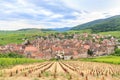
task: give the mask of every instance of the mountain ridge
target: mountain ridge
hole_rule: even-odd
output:
[[[59,32],[63,32],[68,31],[72,28],[70,27],[64,27],[62,28],[49,28],[52,30],[58,31]]]
[[[99,32],[112,31],[119,31],[120,29],[120,15],[116,15],[118,16],[114,16],[104,19],[100,19],[96,20],[86,23],[79,25],[76,26],[71,29],[72,30],[79,30],[90,29],[94,32]]]

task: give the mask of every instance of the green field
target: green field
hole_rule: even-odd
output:
[[[51,34],[55,35],[59,35],[57,34],[61,32],[51,31],[46,31],[42,32],[44,31],[38,31],[33,30],[29,31],[0,31],[0,45],[13,44],[11,43],[20,44],[25,41],[22,39],[28,38],[26,39],[33,40],[38,36],[47,36]],[[78,31],[70,31],[60,33],[62,34],[66,34],[64,35],[69,34],[67,35],[71,34],[75,34],[73,33],[79,34],[87,32],[87,33],[91,33],[91,30],[82,30]]]
[[[120,64],[120,56],[106,56],[102,57],[92,58],[83,58],[78,60],[85,61],[87,61],[90,62],[88,61],[93,62],[100,62],[107,63],[116,64]]]
[[[45,60],[38,60],[34,59],[22,58],[0,58],[0,68],[8,67],[20,64],[26,64],[30,63],[43,62]]]
[[[92,30],[90,29],[87,29],[83,30],[70,30],[65,33],[71,34],[78,33],[76,34],[87,33],[92,33]]]
[[[35,31],[37,32],[31,31],[0,31],[0,45],[12,44],[13,43],[19,44],[25,41],[23,39],[27,38],[27,39],[31,40],[36,38],[36,36],[45,36],[51,34],[49,33],[54,33],[52,34],[56,33],[53,31],[45,32]]]
[[[44,32],[40,31],[0,31],[0,45],[12,44],[13,43],[19,44],[25,41],[22,39],[28,38],[26,39],[32,40],[36,38],[36,36],[46,36],[52,34],[53,34],[57,35],[58,33],[59,32],[52,31],[48,31]],[[86,33],[90,33],[91,34],[92,33],[90,29],[85,29],[87,30],[82,30],[76,31],[72,30],[65,32],[63,32],[61,33],[66,35],[67,33],[68,35],[71,34],[77,34]],[[115,37],[120,39],[120,34],[119,36],[120,32],[120,31],[111,31],[107,32],[101,32],[96,34],[107,35],[111,35]]]
[[[111,35],[115,37],[120,39],[120,31],[111,31],[107,32],[101,32],[98,34],[105,35]]]

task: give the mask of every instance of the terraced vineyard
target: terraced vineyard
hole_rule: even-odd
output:
[[[103,63],[87,62],[73,61],[57,61],[59,62],[51,61],[46,61],[48,62],[37,63],[26,65],[18,65],[10,69],[2,69],[0,72],[0,80],[120,80],[120,65],[116,65]]]

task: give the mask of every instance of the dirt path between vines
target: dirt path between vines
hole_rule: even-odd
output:
[[[88,62],[72,61],[55,61],[57,62],[53,61],[54,62],[49,61],[47,62],[37,63],[33,64],[23,65],[18,65],[10,69],[4,69],[1,71],[0,72],[0,80],[120,80],[120,67],[116,65],[105,64],[101,63]],[[100,72],[106,73],[111,75],[101,74],[99,73],[100,69],[102,71]],[[95,75],[100,75],[98,76]],[[12,75],[11,73],[12,71]],[[16,72],[17,71],[19,72]]]

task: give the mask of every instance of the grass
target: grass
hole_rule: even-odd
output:
[[[83,58],[78,60],[84,61],[97,62],[109,63],[114,64],[119,64],[120,66],[120,56],[105,56],[103,57],[90,58]]]
[[[33,80],[40,80],[38,78],[34,78]]]
[[[36,37],[37,36],[46,36],[52,34],[58,35],[56,34],[59,32],[51,31],[42,32],[40,31],[0,31],[0,45],[12,44],[13,43],[20,44],[25,41],[22,39],[26,38],[30,40],[34,40]],[[78,30],[74,31],[76,30],[72,30],[65,32],[62,33],[64,34],[75,34],[73,33],[79,34],[87,32],[85,33],[91,33],[93,32],[89,29],[85,29],[87,30],[80,30],[76,31]],[[120,34],[120,31],[110,31],[108,32],[101,32],[97,34],[106,35],[111,35],[115,37],[120,39],[120,35],[117,34]]]
[[[90,29],[86,29],[84,30],[70,30],[66,32],[69,34],[74,34],[75,33],[79,34],[84,33],[92,33],[92,30]]]
[[[120,39],[120,35],[117,34],[120,34],[120,31],[110,31],[108,32],[101,32],[98,34],[107,35],[111,35],[115,37]]]
[[[66,76],[67,79],[70,80],[71,80],[71,78],[70,74],[67,73]]]
[[[20,44],[25,41],[22,39],[28,38],[26,39],[33,40],[38,36],[46,36],[50,34],[50,33],[54,33],[52,34],[56,33],[52,31],[44,32],[32,32],[18,31],[7,31],[3,32],[0,32],[0,45],[12,44],[13,43]]]
[[[2,77],[3,76],[3,72],[1,70],[0,72],[0,77]]]
[[[20,64],[24,64],[31,63],[39,62],[43,62],[45,60],[38,60],[34,59],[20,58],[0,58],[0,68],[8,67]]]
[[[47,36],[51,34],[53,34],[57,35],[58,32],[54,31],[46,31],[44,32],[40,31],[36,31],[32,30],[34,31],[0,31],[0,45],[12,44],[13,43],[19,44],[25,41],[22,39],[26,38],[30,40],[34,40],[37,36]],[[70,34],[74,34],[75,33],[80,34],[85,32],[90,33],[91,33],[91,30],[86,30],[74,31],[70,30],[72,31],[63,32],[63,35],[65,33]]]
[[[46,71],[42,74],[46,77],[48,77],[52,74],[50,72]]]

